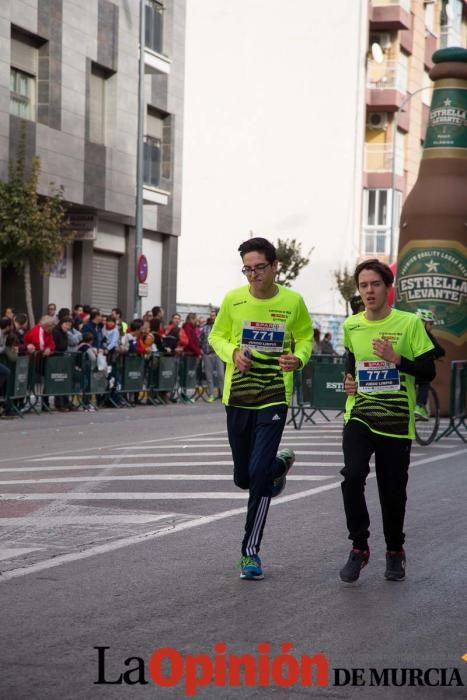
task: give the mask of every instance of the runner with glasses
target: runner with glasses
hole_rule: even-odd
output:
[[[295,459],[293,451],[289,449],[278,450],[286,420],[287,408],[293,389],[293,372],[305,365],[311,354],[312,324],[303,299],[298,293],[274,283],[278,265],[275,247],[265,238],[252,238],[241,244],[239,250],[244,265],[242,270],[249,284],[228,292],[223,301],[209,337],[209,342],[217,354],[227,364],[224,384],[223,401],[226,406],[228,436],[234,463],[234,483],[240,488],[249,490],[248,509],[244,535],[241,547],[241,578],[255,580],[264,578],[259,551],[271,498],[279,495],[285,487],[286,476]]]

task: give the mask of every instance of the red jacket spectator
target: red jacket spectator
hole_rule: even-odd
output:
[[[183,350],[186,353],[197,357],[201,356],[202,352],[200,344],[199,339],[196,332],[196,314],[193,313],[189,313],[186,318],[186,320],[182,327],[185,332],[188,339],[188,343],[184,345]]]
[[[51,317],[43,317],[38,324],[37,324],[26,333],[24,340],[26,346],[34,346],[34,350],[37,352],[43,352],[45,349],[52,353],[55,349],[55,344],[52,333],[52,330],[55,325]]]

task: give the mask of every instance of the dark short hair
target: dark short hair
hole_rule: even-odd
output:
[[[354,274],[354,278],[357,288],[359,284],[359,274],[364,270],[371,270],[378,273],[381,277],[386,287],[390,287],[394,281],[394,276],[388,265],[377,259],[370,259],[364,261],[357,265]]]
[[[12,321],[9,317],[4,317],[0,318],[0,329],[3,330],[4,330],[11,327]]]
[[[16,315],[15,319],[18,324],[23,325],[23,324],[28,322],[28,318],[27,314],[23,313],[20,313]]]
[[[62,307],[58,312],[58,314],[57,315],[59,320],[63,320],[61,319],[65,316],[70,316],[70,309],[66,307]]]
[[[92,332],[88,331],[83,334],[83,341],[87,343],[91,343],[92,345],[94,338],[94,336]]]
[[[96,310],[91,311],[90,316],[90,320],[92,320],[96,318],[101,315],[100,311],[96,309]]]
[[[71,323],[72,323],[73,320],[71,316],[67,315],[64,315],[59,318],[59,325],[63,324],[64,322]]]
[[[163,309],[159,306],[153,306],[152,309],[153,316],[157,316],[161,311]]]
[[[141,319],[134,319],[130,324],[130,331],[136,331],[140,330],[143,325],[143,320]]]
[[[276,249],[272,243],[265,238],[255,237],[256,238],[251,238],[243,242],[238,249],[243,260],[244,255],[251,252],[256,252],[264,254],[266,260],[270,263],[276,262],[277,256]]]

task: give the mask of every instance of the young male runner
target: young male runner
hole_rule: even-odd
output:
[[[241,244],[239,250],[244,265],[241,271],[247,276],[248,284],[229,292],[224,299],[209,337],[209,342],[217,354],[227,364],[224,384],[223,401],[226,406],[228,436],[234,463],[234,484],[243,489],[249,489],[248,511],[241,551],[241,579],[263,579],[263,573],[258,554],[271,498],[280,494],[285,485],[286,476],[295,459],[293,451],[288,449],[278,450],[286,420],[287,408],[293,389],[293,371],[302,367],[310,358],[312,339],[312,324],[303,299],[298,293],[274,283],[278,264],[275,247],[265,238],[252,238]]]
[[[348,352],[344,389],[347,394],[343,440],[344,461],[342,491],[349,537],[354,542],[348,561],[340,572],[340,579],[347,583],[355,582],[369,559],[369,518],[364,493],[371,455],[375,453],[375,468],[383,521],[383,530],[387,548],[385,578],[392,581],[402,580],[405,576],[405,555],[403,547],[405,536],[403,531],[411,442],[414,437],[415,378],[430,381],[435,377],[433,346],[419,318],[414,314],[394,309],[389,306],[387,296],[394,279],[393,274],[388,266],[376,259],[360,262],[355,271],[355,281],[366,310],[348,318],[344,321],[344,344]]]

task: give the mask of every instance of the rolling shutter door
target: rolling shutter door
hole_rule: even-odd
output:
[[[111,253],[103,253],[94,251],[93,262],[92,305],[98,307],[103,314],[111,313],[111,309],[118,306],[119,256]]]

